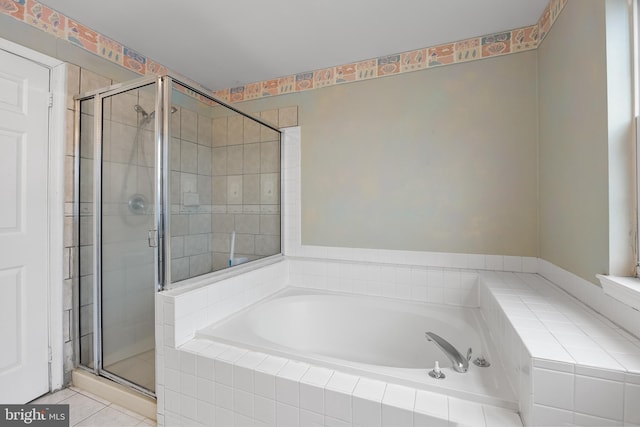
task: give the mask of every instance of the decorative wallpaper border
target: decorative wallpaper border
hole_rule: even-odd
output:
[[[371,59],[249,84],[213,92],[215,98],[230,103],[304,91],[346,83],[371,79],[504,55],[536,49],[546,36],[568,0],[550,0],[537,24],[508,31]],[[33,0],[0,0],[0,12],[82,48],[141,75],[166,73],[169,69],[155,61]]]

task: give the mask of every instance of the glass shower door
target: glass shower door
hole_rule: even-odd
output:
[[[155,294],[155,252],[149,241],[149,232],[155,228],[155,162],[156,156],[155,131],[156,83],[102,97],[102,113],[101,228],[101,278],[100,282],[101,316],[100,322],[102,339],[101,352],[102,370],[154,393],[155,383],[154,298]]]

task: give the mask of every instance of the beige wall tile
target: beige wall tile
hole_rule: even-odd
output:
[[[209,252],[210,237],[209,232],[205,234],[201,234],[191,235],[184,236],[184,252],[185,256],[188,256],[206,253]]]
[[[215,212],[212,216],[212,231],[215,233],[231,233],[234,229],[235,220],[234,222],[235,215],[231,214],[215,214]]]
[[[175,282],[189,278],[189,260],[188,256],[183,258],[173,259],[171,261],[171,278],[173,282]]]
[[[67,73],[66,92],[67,96],[66,103],[66,108],[74,110],[74,96],[80,94],[80,67],[74,64],[67,63]]]
[[[231,175],[227,177],[227,203],[230,205],[241,205],[243,201],[242,199],[243,181],[243,175]]]
[[[235,250],[235,254],[240,255],[247,255],[255,253],[255,236],[252,234],[236,234]]]
[[[218,147],[212,149],[212,175],[227,175],[227,147]]]
[[[80,119],[81,123],[80,124],[81,131],[80,140],[80,154],[81,158],[93,159],[94,147],[94,116],[86,114],[81,114]],[[88,104],[83,103],[82,105],[83,107]]]
[[[278,128],[279,127],[278,120],[278,110],[276,109],[271,109],[273,110],[268,110],[260,112],[260,118],[264,121],[270,124],[274,127]]]
[[[212,180],[210,176],[206,175],[197,175],[197,188],[199,196],[199,201],[200,205],[212,205]]]
[[[176,171],[172,171],[170,175],[170,192],[171,204],[180,204],[182,200],[181,199],[181,173]]]
[[[171,236],[177,236],[184,235],[188,234],[189,224],[189,220],[188,215],[178,214],[174,214],[170,216],[171,225],[170,223],[171,231]]]
[[[213,119],[213,147],[220,147],[228,145],[228,138],[227,136],[228,132],[228,128],[227,117],[217,118]]]
[[[279,127],[282,128],[294,126],[298,126],[298,106],[292,106],[290,107],[280,108],[278,113],[279,115]]]
[[[265,256],[273,255],[280,252],[280,236],[260,235],[255,235],[255,254]]]
[[[138,103],[138,96],[137,91],[130,91],[117,94],[109,98],[111,101],[111,120],[121,123],[127,124],[135,127],[136,126],[143,123],[143,121],[148,122],[143,114],[136,112],[134,108]],[[144,108],[149,115],[153,111],[153,107],[150,109]]]
[[[240,214],[235,216],[235,229],[237,233],[248,234],[258,234],[259,232],[260,216],[256,214]]]
[[[260,215],[260,227],[259,234],[268,235],[280,235],[281,218],[280,215]]]
[[[171,138],[170,147],[170,170],[175,171],[179,171],[181,168],[180,152],[181,148],[181,141],[177,138]]]
[[[274,141],[270,142],[265,142],[261,143],[260,162],[260,171],[263,173],[271,173],[280,171],[280,145],[279,141]]]
[[[181,175],[181,193],[197,193],[197,174],[186,173],[182,172]]]
[[[246,144],[244,146],[243,174],[259,173],[260,171],[261,162],[260,145],[262,144],[256,143]]]
[[[263,204],[279,204],[279,196],[280,174],[261,174],[261,198],[260,202]]]
[[[208,273],[212,270],[212,257],[210,253],[205,254],[197,255],[189,257],[189,273],[191,277]]]
[[[75,118],[75,114],[73,110],[67,109],[65,114],[66,118],[66,123],[65,146],[65,154],[71,156],[75,155],[75,141],[74,136]]]
[[[228,259],[228,255],[230,251],[230,245],[231,233],[221,233],[215,232],[211,234],[211,251],[226,254],[226,258]],[[228,266],[228,264],[224,266]]]
[[[79,300],[80,306],[85,306],[93,304],[93,274],[88,274],[90,275],[83,276],[79,278]]]
[[[280,139],[280,134],[276,131],[269,128],[265,126],[262,126],[261,129],[261,139],[259,139],[263,142],[270,141],[279,141]]]
[[[227,145],[235,145],[242,144],[244,141],[243,137],[244,133],[244,120],[242,116],[236,115],[228,118],[228,122]]]
[[[136,151],[136,145],[137,129],[135,125],[130,125],[117,122],[111,122],[109,128],[106,128],[103,136],[103,149],[104,161],[109,161],[126,164],[138,164],[138,157]]]
[[[181,122],[180,137],[181,139],[193,142],[197,142],[198,120],[196,112],[182,108],[181,113]]]
[[[245,144],[259,142],[260,140],[261,131],[260,129],[261,125],[257,122],[251,119],[244,117],[244,132],[243,141]]]
[[[170,132],[171,136],[177,138],[181,137],[180,136],[181,126],[181,107],[175,105],[176,111],[171,115]]]
[[[228,190],[227,183],[228,185],[228,180],[227,176],[213,176],[212,179],[212,203],[215,205],[227,205],[227,194]]]
[[[228,263],[229,253],[214,253],[213,256],[213,267],[214,271],[220,270],[228,267]]]
[[[236,145],[227,147],[227,175],[237,175],[243,173],[243,165],[244,155],[243,153],[244,149],[243,145]]]
[[[212,123],[212,119],[202,115],[198,115],[198,135],[197,140],[199,144],[207,146],[212,146],[213,130]]]
[[[112,82],[111,79],[105,77],[83,68],[80,71],[80,93],[83,93],[110,86]]]
[[[184,256],[184,246],[185,240],[184,236],[173,236],[175,237],[171,237],[171,259],[180,258]]]
[[[76,245],[77,243],[74,238],[74,222],[73,217],[64,217],[63,238],[63,243],[64,247],[68,247]]]
[[[198,174],[203,175],[212,175],[212,149],[209,147],[201,145],[198,145],[197,150],[197,170]]]
[[[198,168],[198,157],[197,144],[183,140],[181,143],[181,171],[183,172],[196,173]]]
[[[64,200],[67,202],[74,202],[74,158],[71,156],[65,156],[64,175]],[[87,187],[86,182],[84,186],[85,190]],[[91,178],[91,182],[93,181]]]
[[[93,244],[94,239],[93,220],[93,216],[81,216],[79,220],[79,225],[80,225],[78,238],[80,245],[84,246]]]
[[[252,174],[250,175],[244,175],[243,182],[243,203],[246,205],[258,205],[260,202],[260,174]]]
[[[210,233],[212,224],[212,214],[207,213],[207,214],[189,214],[189,233],[190,235],[206,233]]]

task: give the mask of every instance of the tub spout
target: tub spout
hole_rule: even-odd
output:
[[[467,372],[469,365],[468,358],[463,357],[461,353],[453,346],[447,341],[443,338],[436,334],[432,332],[426,332],[425,335],[427,340],[433,342],[436,346],[442,350],[452,363],[454,370],[461,373]],[[469,351],[468,355],[469,359],[471,351]]]

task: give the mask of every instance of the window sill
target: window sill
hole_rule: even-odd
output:
[[[635,277],[622,277],[618,276],[596,275],[602,285],[604,293],[621,302],[639,311],[640,311],[640,279]]]

